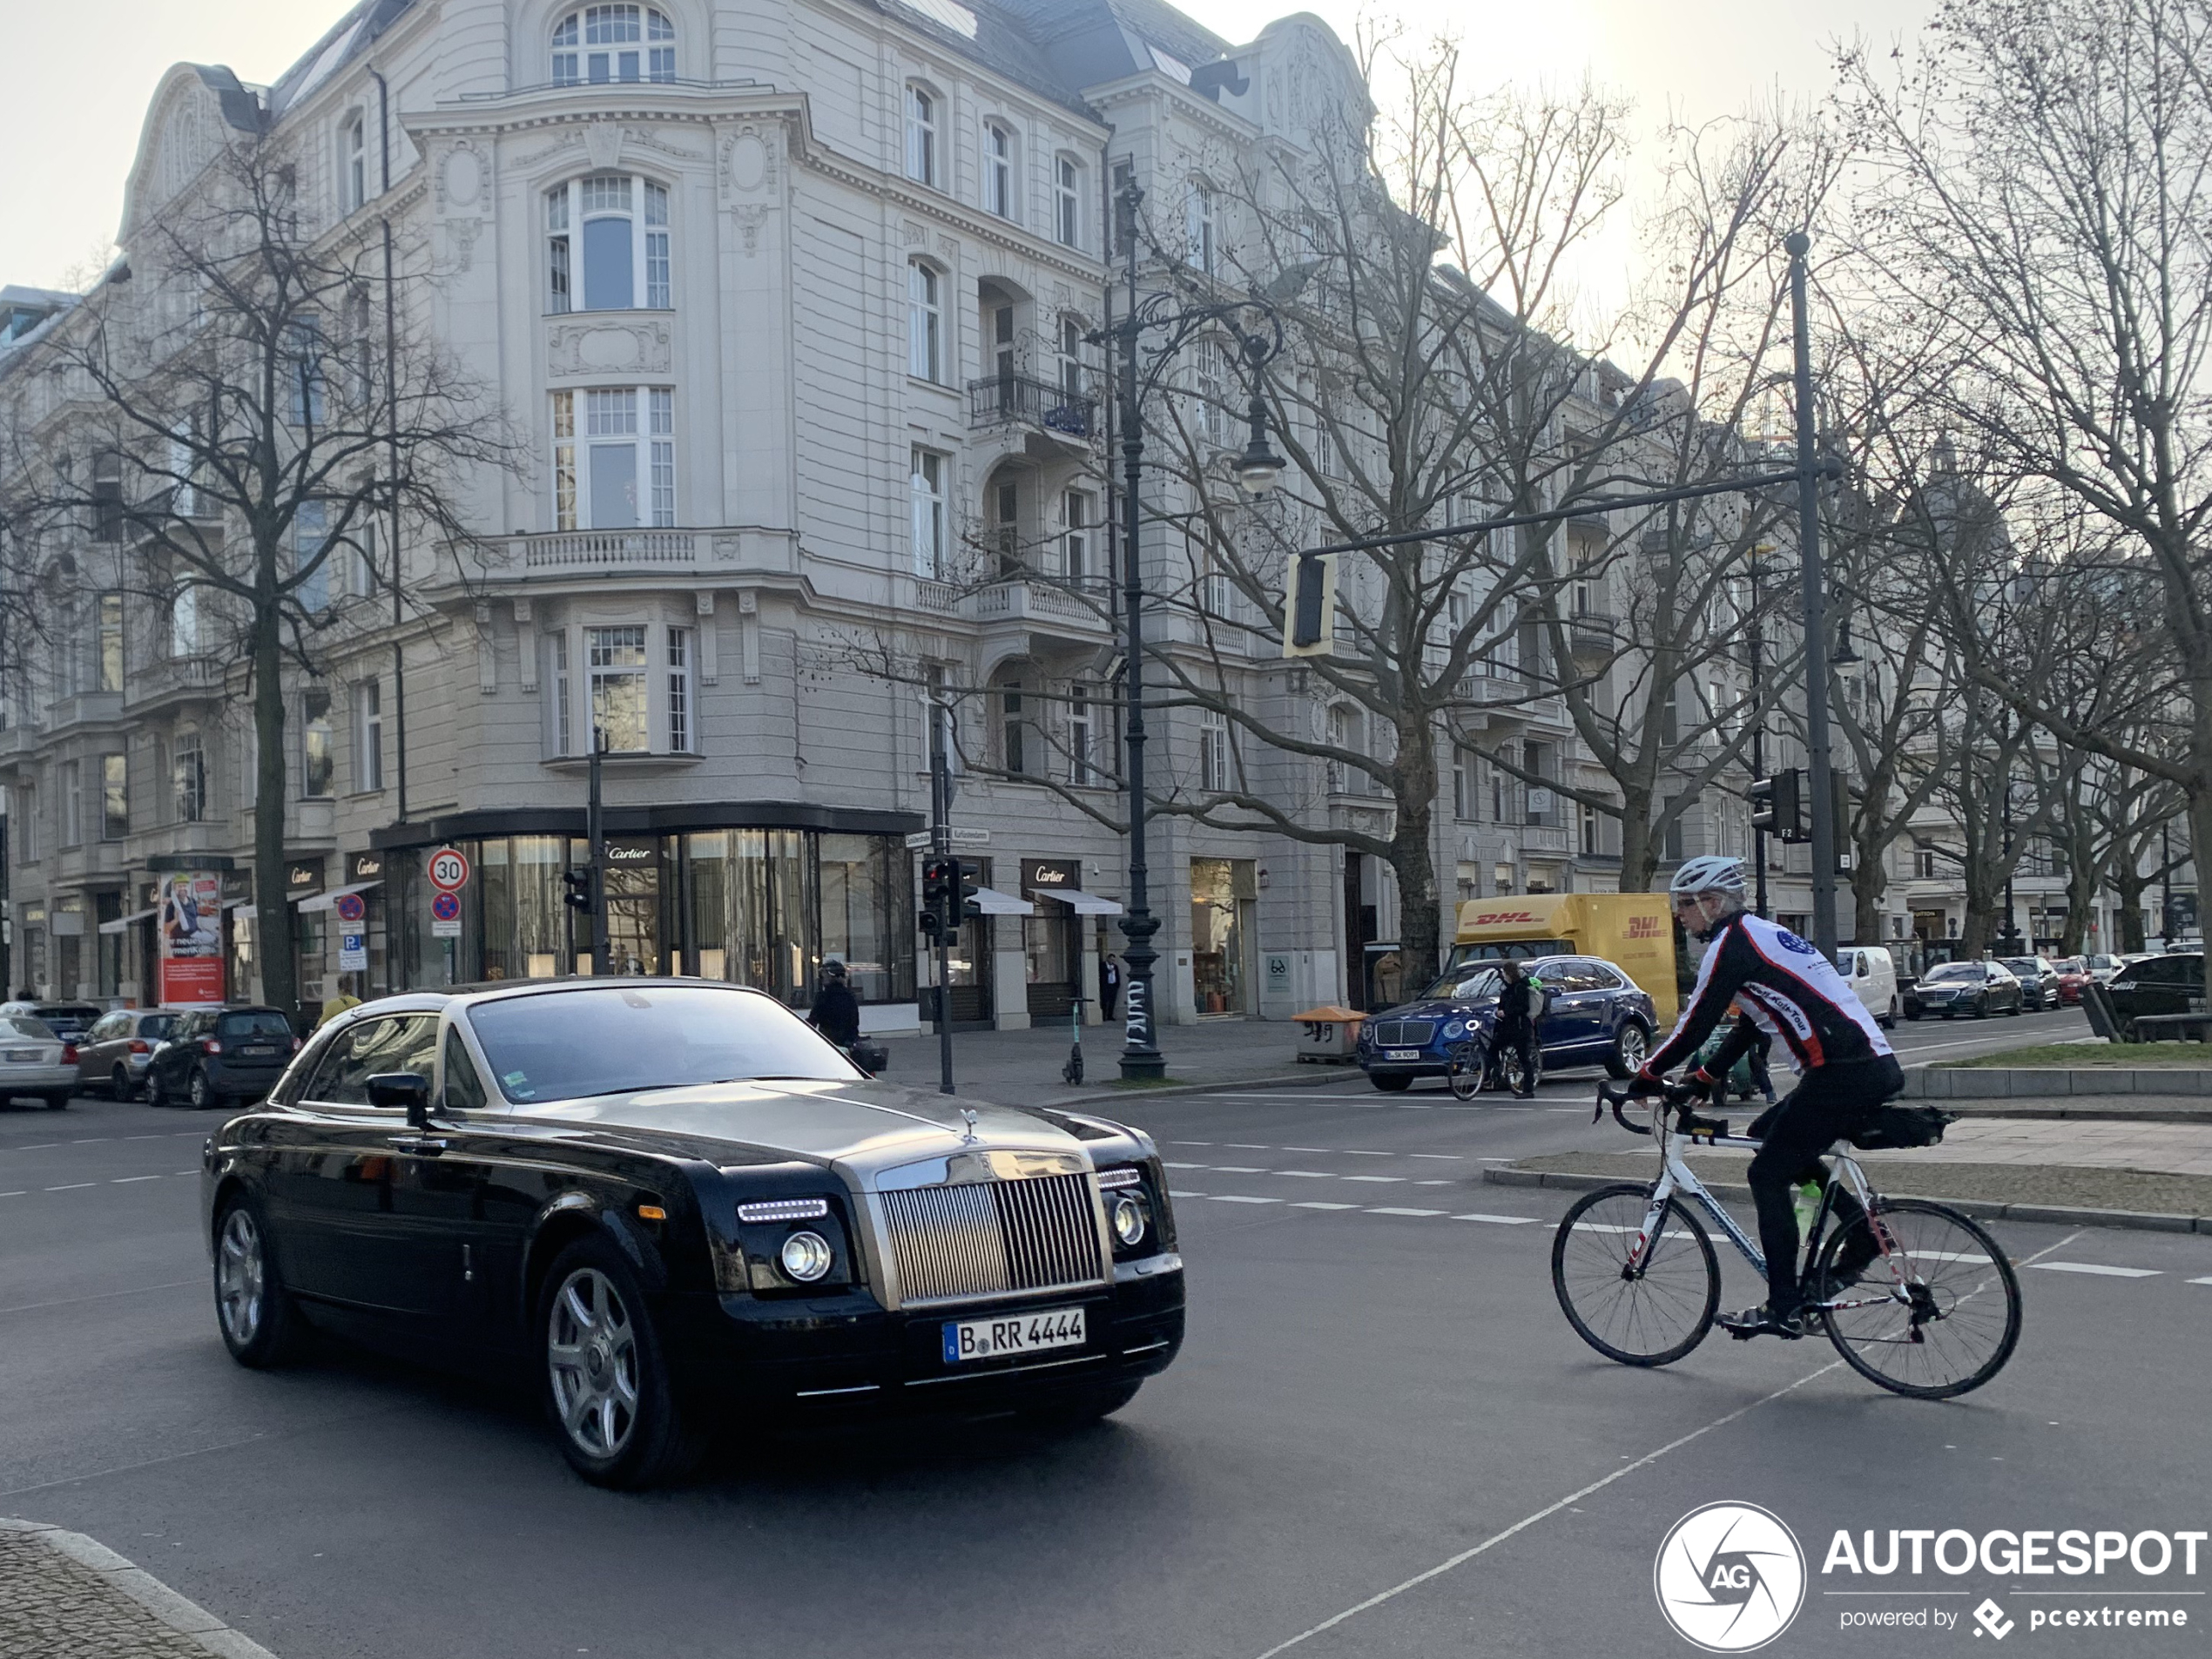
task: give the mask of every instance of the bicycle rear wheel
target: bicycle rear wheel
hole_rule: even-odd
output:
[[[1481,1044],[1471,1039],[1460,1043],[1451,1051],[1447,1072],[1447,1080],[1452,1094],[1461,1102],[1474,1100],[1480,1090],[1487,1055]]]
[[[1591,1190],[1569,1208],[1554,1237],[1551,1273],[1561,1307],[1578,1334],[1595,1349],[1621,1364],[1657,1366],[1684,1358],[1703,1339],[1714,1320],[1722,1284],[1719,1268],[1710,1238],[1696,1218],[1670,1197],[1659,1238],[1638,1270],[1630,1265],[1649,1209],[1651,1188],[1623,1184]]]
[[[1915,1398],[1944,1399],[1986,1384],[2006,1364],[2017,1343],[2022,1322],[2022,1296],[2015,1271],[2003,1251],[1984,1230],[1965,1215],[1925,1200],[1877,1200],[1878,1231],[1871,1238],[1864,1218],[1839,1230],[1825,1242],[1809,1287],[1838,1352],[1858,1372],[1884,1389]],[[1844,1283],[1841,1262],[1870,1258],[1854,1283]]]

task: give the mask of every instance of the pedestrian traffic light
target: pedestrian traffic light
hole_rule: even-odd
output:
[[[960,861],[941,857],[926,860],[923,867],[923,934],[933,940],[956,931],[954,906],[960,881]]]
[[[1806,840],[1802,806],[1802,771],[1793,768],[1753,781],[1750,792],[1751,828],[1775,836],[1787,844]]]
[[[1335,574],[1335,556],[1301,552],[1289,565],[1284,610],[1283,655],[1285,658],[1332,653]]]
[[[591,908],[590,892],[590,871],[587,867],[564,869],[562,878],[564,885],[563,902],[569,907],[581,912],[587,912]]]
[[[959,904],[956,914],[963,918],[974,918],[982,914],[979,896],[981,886],[980,864],[956,860],[958,897]]]
[[[923,938],[934,943],[942,936],[942,919],[936,909],[925,907],[918,912],[917,923],[918,931]]]

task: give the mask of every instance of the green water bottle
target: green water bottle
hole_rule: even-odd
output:
[[[1795,1191],[1793,1206],[1800,1238],[1805,1237],[1819,1206],[1823,1189],[1816,1183],[1805,1182],[1798,1184]]]

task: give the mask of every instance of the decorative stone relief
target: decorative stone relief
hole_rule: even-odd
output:
[[[465,139],[455,144],[446,155],[436,176],[436,203],[439,212],[475,215],[481,200],[487,172],[484,158],[473,143]]]
[[[497,689],[496,643],[491,626],[491,607],[488,602],[479,602],[474,606],[480,694],[494,695]]]
[[[690,161],[708,160],[708,153],[696,149],[670,144],[652,130],[631,127],[623,129],[621,136],[624,145],[653,152],[676,158]]]
[[[937,249],[940,258],[949,266],[958,266],[961,253],[961,244],[958,239],[948,234],[941,234],[938,239]]]
[[[731,211],[740,232],[743,253],[749,258],[755,257],[758,252],[760,227],[771,210],[767,205],[760,203],[741,203],[734,206]]]
[[[622,129],[608,123],[594,122],[586,126],[583,132],[583,142],[591,166],[601,171],[612,169],[620,159],[624,135]]]
[[[533,618],[533,601],[528,597],[516,597],[511,602],[514,620],[516,624],[521,691],[534,693],[538,688],[538,666],[531,631]]]
[[[711,686],[718,684],[718,637],[715,620],[716,596],[712,590],[698,590],[694,595],[695,610],[698,619],[698,637],[699,642],[698,665],[702,685]]]
[[[569,321],[550,326],[548,337],[548,371],[557,376],[633,371],[667,373],[671,368],[672,342],[669,324],[659,321],[627,323]]]
[[[900,227],[902,242],[907,247],[926,247],[927,238],[927,229],[915,220],[903,220]]]
[[[482,228],[482,220],[474,218],[445,219],[444,227],[447,235],[450,268],[456,273],[468,273],[473,266],[473,251]]]
[[[517,169],[526,171],[535,169],[542,164],[582,147],[577,137],[571,136],[563,138],[545,147],[513,157],[512,165]]]
[[[749,685],[759,684],[762,678],[758,591],[744,590],[738,595],[739,616],[741,668],[743,681]]]
[[[779,125],[747,123],[724,138],[720,151],[720,179],[724,194],[778,193],[780,187],[779,156],[781,134]]]

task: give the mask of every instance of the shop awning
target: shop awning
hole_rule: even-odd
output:
[[[1028,900],[986,887],[978,887],[973,895],[973,900],[980,913],[988,915],[1028,916],[1035,914],[1034,907]]]
[[[1124,914],[1123,906],[1119,902],[1071,889],[1040,887],[1034,890],[1036,896],[1054,900],[1068,905],[1079,915],[1119,915]]]
[[[101,935],[111,935],[121,934],[135,924],[156,914],[155,907],[148,907],[98,925],[98,931]]]
[[[332,909],[337,899],[343,895],[360,893],[380,887],[381,880],[368,880],[302,897],[293,901],[300,914]]]

